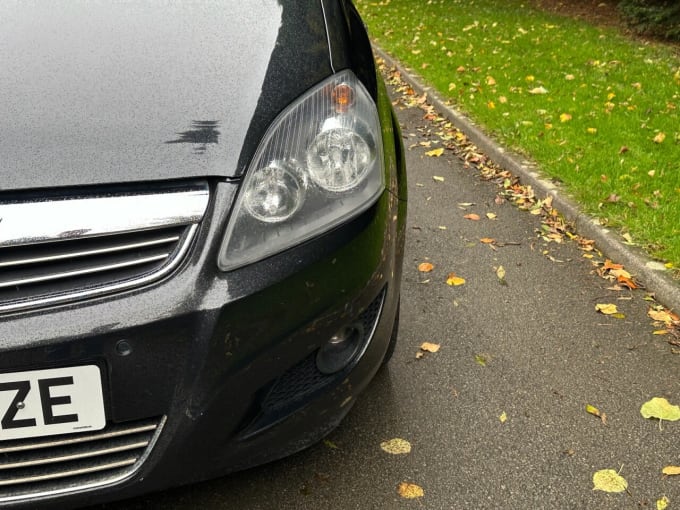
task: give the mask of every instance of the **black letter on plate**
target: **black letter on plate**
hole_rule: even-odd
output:
[[[36,420],[32,418],[22,419],[16,420],[15,417],[20,407],[20,404],[23,403],[30,390],[30,381],[15,381],[17,382],[0,383],[0,391],[11,391],[13,390],[17,392],[14,399],[0,422],[3,429],[11,429],[36,426]]]
[[[49,425],[72,422],[78,422],[78,414],[60,415],[54,416],[52,406],[67,404],[71,404],[71,396],[66,396],[52,397],[50,394],[50,386],[73,385],[73,377],[63,377],[47,379],[41,379],[38,381],[45,425]]]

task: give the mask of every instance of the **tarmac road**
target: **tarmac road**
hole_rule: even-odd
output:
[[[417,146],[407,151],[410,182],[408,238],[404,273],[400,341],[388,369],[382,371],[342,424],[324,442],[287,459],[229,477],[113,505],[111,509],[384,509],[510,509],[563,508],[586,509],[656,508],[656,500],[666,495],[672,508],[680,507],[680,477],[662,477],[663,466],[680,464],[680,422],[659,424],[640,415],[640,405],[657,395],[680,405],[679,355],[673,353],[664,336],[654,336],[644,291],[610,291],[611,283],[594,274],[592,263],[574,243],[547,243],[536,234],[540,219],[507,203],[496,204],[497,186],[483,181],[447,150],[439,159],[424,155],[428,148]],[[628,492],[610,494],[593,490],[592,474],[601,469],[617,470],[628,482]],[[426,125],[420,109],[399,110],[406,146],[429,140],[419,130]],[[411,453],[391,456],[380,449],[380,442],[399,437],[412,443]],[[425,496],[408,501],[399,496],[396,487],[404,480],[421,486]],[[616,319],[595,312],[597,303],[615,303],[626,318]],[[415,359],[423,341],[441,344],[440,351]],[[465,285],[452,287],[445,283],[450,271],[466,279]],[[606,424],[584,410],[587,403],[606,413]],[[418,264],[427,260],[436,267],[429,274],[418,272]],[[478,241],[486,236],[506,245],[495,249]],[[504,286],[495,272],[500,265],[506,270]],[[481,216],[479,222],[462,218],[469,212]],[[458,203],[474,203],[462,211]],[[485,216],[490,212],[498,215],[494,221]]]

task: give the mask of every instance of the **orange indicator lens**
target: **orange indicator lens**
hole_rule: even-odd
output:
[[[347,112],[354,102],[354,91],[351,86],[345,84],[341,84],[334,87],[331,95],[332,101],[335,106],[336,113],[342,113]]]

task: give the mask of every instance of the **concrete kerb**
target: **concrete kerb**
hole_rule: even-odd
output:
[[[489,137],[468,118],[456,110],[441,98],[435,90],[427,86],[413,73],[402,65],[380,48],[374,45],[374,51],[390,67],[396,68],[407,83],[419,94],[427,93],[428,102],[467,136],[479,149],[496,163],[519,177],[522,183],[532,186],[538,196],[553,196],[552,204],[575,228],[579,235],[594,240],[599,250],[616,263],[621,263],[645,285],[647,291],[654,293],[656,300],[675,311],[680,311],[680,285],[672,279],[663,265],[653,260],[638,248],[626,245],[620,240],[617,234],[599,224],[598,220],[582,212],[576,204],[564,195],[554,183],[541,177],[536,165],[517,154],[509,152]]]

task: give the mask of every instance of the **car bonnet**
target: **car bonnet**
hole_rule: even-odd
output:
[[[0,191],[213,176],[238,177],[243,173],[264,132],[279,112],[296,97],[331,73],[323,13],[319,1],[266,0],[255,2],[218,1],[204,2],[95,2],[59,0],[48,2],[0,2]]]

